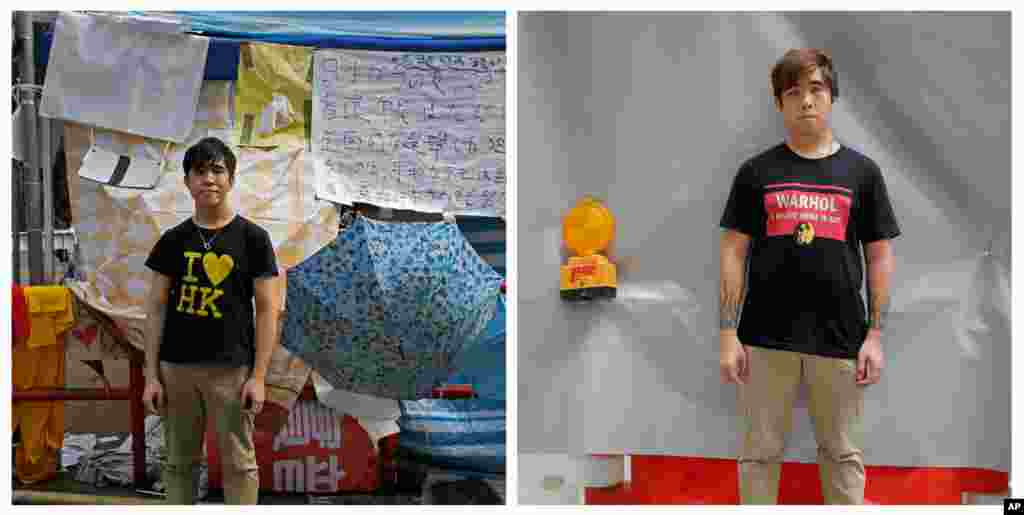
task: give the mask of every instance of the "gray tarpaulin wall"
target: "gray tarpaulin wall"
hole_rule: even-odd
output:
[[[831,50],[839,73],[840,100],[835,104],[834,125],[839,141],[869,155],[881,166],[904,235],[895,241],[892,318],[882,341],[888,363],[881,383],[867,389],[864,420],[866,461],[869,465],[1010,468],[1010,274],[1011,262],[1010,15],[986,14],[589,14],[521,14],[518,62],[518,296],[519,452],[659,454],[730,458],[738,452],[735,387],[721,385],[717,374],[718,223],[734,174],[743,160],[783,140],[784,132],[769,87],[769,67],[789,48],[809,46]],[[571,306],[558,300],[560,217],[585,193],[605,198],[617,219],[617,254],[622,261],[618,300]],[[813,462],[816,448],[804,400],[798,402],[786,461]],[[799,295],[799,283],[779,295]]]

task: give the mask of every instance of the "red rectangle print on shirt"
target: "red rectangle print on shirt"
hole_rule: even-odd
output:
[[[852,203],[850,189],[834,186],[824,186],[794,183],[767,185],[764,199],[767,216],[766,236],[794,236],[799,244],[810,244],[815,238],[824,238],[841,241],[845,241],[850,211]]]

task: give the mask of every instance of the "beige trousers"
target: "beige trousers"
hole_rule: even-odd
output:
[[[863,504],[865,477],[861,446],[861,422],[863,407],[863,386],[856,385],[856,361],[748,346],[744,346],[748,351],[750,374],[747,384],[739,386],[739,404],[745,424],[743,445],[739,462],[741,503],[746,504],[776,504],[778,499],[780,472],[785,450],[785,444],[792,425],[792,410],[801,380],[806,380],[809,392],[809,411],[813,423],[818,450],[817,456],[824,500],[828,504]]]
[[[225,504],[257,504],[259,486],[258,469],[253,438],[255,413],[242,407],[241,390],[249,375],[249,367],[217,367],[184,365],[161,362],[161,372],[166,398],[164,421],[167,449],[167,464],[163,472],[168,504],[195,504],[198,488],[198,466],[202,459],[203,441],[208,418],[212,418],[216,434],[216,442],[222,458]]]

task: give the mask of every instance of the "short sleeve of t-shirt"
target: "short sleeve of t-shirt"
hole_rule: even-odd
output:
[[[868,170],[865,178],[866,182],[861,189],[859,207],[857,214],[857,225],[860,240],[865,243],[894,238],[901,234],[880,168],[873,162],[869,160]]]
[[[169,254],[170,241],[174,236],[174,231],[172,230],[164,233],[158,240],[156,244],[150,253],[145,263],[147,267],[166,276],[173,277],[176,272],[176,265],[171,262]]]
[[[256,225],[250,225],[249,242],[250,276],[254,279],[270,277],[278,275],[278,270],[276,262],[276,258],[270,237],[267,231]]]
[[[735,230],[753,237],[759,235],[764,225],[762,203],[759,197],[758,187],[754,182],[754,172],[750,164],[746,163],[741,167],[734,180],[720,223],[721,228]]]

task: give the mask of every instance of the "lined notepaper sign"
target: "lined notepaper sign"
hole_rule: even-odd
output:
[[[505,147],[505,81],[506,61],[505,52],[449,53],[420,53],[332,50],[314,52],[313,110],[311,143],[317,175],[317,196],[345,204],[360,202],[389,208],[502,217],[505,211],[506,174]]]

